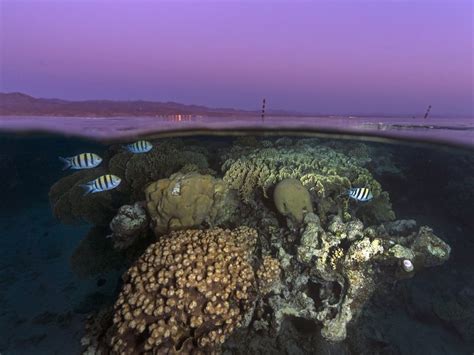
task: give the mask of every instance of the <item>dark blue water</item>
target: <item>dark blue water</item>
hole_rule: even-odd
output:
[[[419,225],[429,225],[439,237],[452,247],[450,260],[441,266],[426,269],[410,279],[398,281],[377,290],[349,326],[347,339],[338,344],[331,344],[320,338],[318,325],[290,318],[285,322],[278,335],[237,332],[229,338],[223,349],[228,353],[254,352],[261,345],[270,353],[308,353],[311,348],[317,353],[331,351],[339,353],[434,354],[471,354],[474,348],[474,230],[473,210],[474,204],[474,159],[472,151],[434,146],[391,144],[364,142],[371,149],[372,161],[365,166],[389,194],[397,219],[415,219]],[[121,287],[120,274],[132,264],[133,257],[121,259],[121,254],[113,252],[103,237],[108,233],[106,225],[92,231],[101,237],[90,236],[92,225],[84,223],[63,224],[53,215],[48,194],[53,184],[71,173],[62,171],[57,156],[92,151],[108,156],[112,154],[106,145],[56,136],[24,136],[2,135],[0,139],[1,202],[0,209],[0,354],[78,354],[85,348],[81,346],[86,317],[113,304]],[[232,145],[236,138],[199,136],[180,139],[180,146],[200,146],[206,151],[209,168],[220,174],[220,153]],[[331,145],[334,140],[321,140],[320,144]],[[339,146],[355,144],[350,141],[340,141]],[[87,235],[90,240],[100,242],[85,245]],[[102,264],[100,258],[107,255]],[[268,207],[275,214],[274,207]]]

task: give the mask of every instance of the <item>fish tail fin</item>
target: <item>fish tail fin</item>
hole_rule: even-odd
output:
[[[84,191],[83,197],[89,194],[94,192],[94,189],[93,184],[89,183],[85,184],[78,185],[85,190]]]
[[[64,165],[62,169],[63,171],[69,169],[72,165],[72,163],[70,159],[69,158],[59,157],[58,157],[60,161],[64,163]]]

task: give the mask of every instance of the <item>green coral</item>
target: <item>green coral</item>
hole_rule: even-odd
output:
[[[227,155],[221,169],[225,172],[224,179],[231,187],[238,190],[243,201],[248,202],[252,199],[257,191],[261,191],[264,197],[268,197],[268,190],[278,182],[284,179],[299,179],[304,186],[309,190],[315,203],[319,215],[322,221],[326,221],[329,214],[339,214],[345,217],[355,214],[365,222],[370,223],[380,222],[394,219],[394,214],[387,194],[383,192],[380,185],[366,168],[359,165],[357,160],[326,146],[318,145],[310,145],[313,141],[308,141],[308,144],[301,144],[290,147],[242,149],[242,147],[236,147]],[[356,206],[351,212],[351,205],[343,194],[351,187],[366,187],[370,189],[374,198],[369,204]]]

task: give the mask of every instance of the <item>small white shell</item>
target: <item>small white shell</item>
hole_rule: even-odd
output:
[[[171,195],[175,196],[179,196],[180,195],[181,185],[179,181],[178,181],[173,188],[171,192]]]
[[[414,270],[414,266],[411,260],[407,259],[404,259],[402,262],[402,267],[405,272],[413,272]]]

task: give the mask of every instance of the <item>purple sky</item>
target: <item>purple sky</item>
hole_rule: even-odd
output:
[[[74,99],[104,98],[113,99],[142,99],[255,109],[259,107],[261,98],[266,97],[269,107],[321,113],[422,113],[428,104],[433,104],[433,113],[473,115],[473,9],[471,0],[376,0],[371,1],[345,0],[303,2],[235,1],[204,2],[188,1],[135,1],[1,0],[1,63],[0,92],[21,91],[35,96]]]

